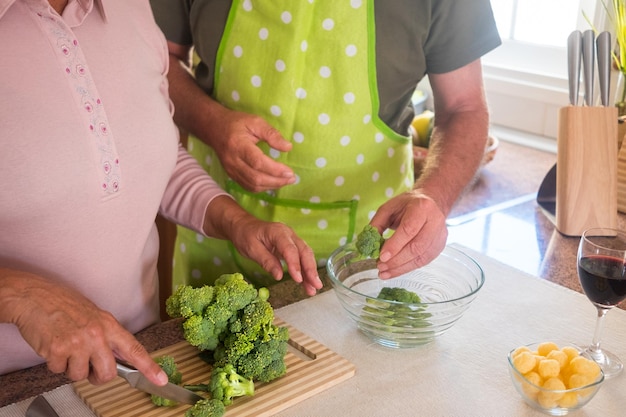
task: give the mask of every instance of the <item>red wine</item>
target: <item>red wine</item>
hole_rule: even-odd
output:
[[[592,255],[580,259],[578,265],[578,272],[581,284],[585,293],[590,300],[595,303],[604,306],[614,306],[626,298],[626,265],[624,260],[608,256]]]

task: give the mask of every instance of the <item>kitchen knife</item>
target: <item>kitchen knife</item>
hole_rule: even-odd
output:
[[[34,399],[26,410],[25,417],[59,417],[59,416],[47,400],[41,394]]]
[[[607,31],[603,31],[598,36],[596,40],[597,58],[599,78],[601,103],[605,107],[609,105],[610,74],[611,70],[611,34]]]
[[[193,405],[198,401],[204,399],[204,398],[193,392],[175,384],[169,383],[164,386],[159,386],[152,383],[139,371],[119,363],[117,363],[117,374],[128,382],[130,386],[147,393],[156,395],[179,402]]]
[[[568,68],[569,90],[569,94],[570,104],[575,106],[578,105],[579,91],[582,47],[582,32],[577,30],[571,33],[568,38],[567,48],[568,58]]]
[[[584,95],[584,100],[586,105],[591,106],[593,105],[594,74],[595,60],[595,36],[593,30],[586,30],[583,34],[582,56],[583,64],[583,73],[585,90]]]

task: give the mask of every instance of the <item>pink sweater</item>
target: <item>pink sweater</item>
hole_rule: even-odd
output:
[[[61,20],[45,0],[0,0],[0,194],[0,267],[26,270],[75,287],[102,308],[113,313],[129,331],[134,332],[158,321],[158,284],[156,268],[158,237],[154,222],[157,213],[200,232],[206,207],[213,197],[224,193],[178,144],[178,133],[172,121],[166,76],[168,57],[164,37],[154,24],[148,0],[70,0]],[[43,362],[25,342],[13,324],[0,324],[0,374]]]

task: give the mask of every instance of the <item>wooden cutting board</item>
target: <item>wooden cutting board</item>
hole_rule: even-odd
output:
[[[227,407],[225,416],[250,417],[261,417],[273,415],[291,406],[352,377],[355,373],[355,366],[345,359],[278,318],[275,324],[288,327],[290,334],[290,344],[298,350],[297,354],[289,351],[286,356],[287,372],[284,376],[268,383],[255,383],[255,395],[251,397],[238,397]],[[152,404],[149,395],[130,387],[126,381],[118,377],[111,382],[98,386],[92,385],[86,380],[78,382],[73,385],[77,394],[98,417],[165,417],[172,416],[182,417],[190,406],[183,404],[173,407],[157,407]],[[208,383],[211,367],[198,357],[199,350],[185,342],[180,342],[176,344],[152,353],[153,357],[170,355],[174,358],[183,377],[183,384]]]

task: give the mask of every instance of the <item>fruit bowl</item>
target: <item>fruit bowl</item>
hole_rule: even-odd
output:
[[[563,416],[584,406],[595,396],[604,380],[604,375],[598,365],[591,359],[584,354],[581,348],[571,343],[555,341],[527,344],[508,353],[509,372],[514,386],[525,402],[532,407],[547,414],[555,416]]]
[[[362,259],[356,249],[353,242],[337,248],[331,255],[327,263],[327,270],[333,289],[348,317],[354,321],[360,331],[380,345],[393,348],[410,348],[429,343],[449,329],[460,319],[477,295],[485,280],[484,272],[478,263],[461,251],[448,245],[434,261],[427,265],[395,278],[384,280],[379,279],[375,259]],[[420,298],[421,303],[410,303],[382,300],[377,297],[383,287],[402,288],[417,294]]]

